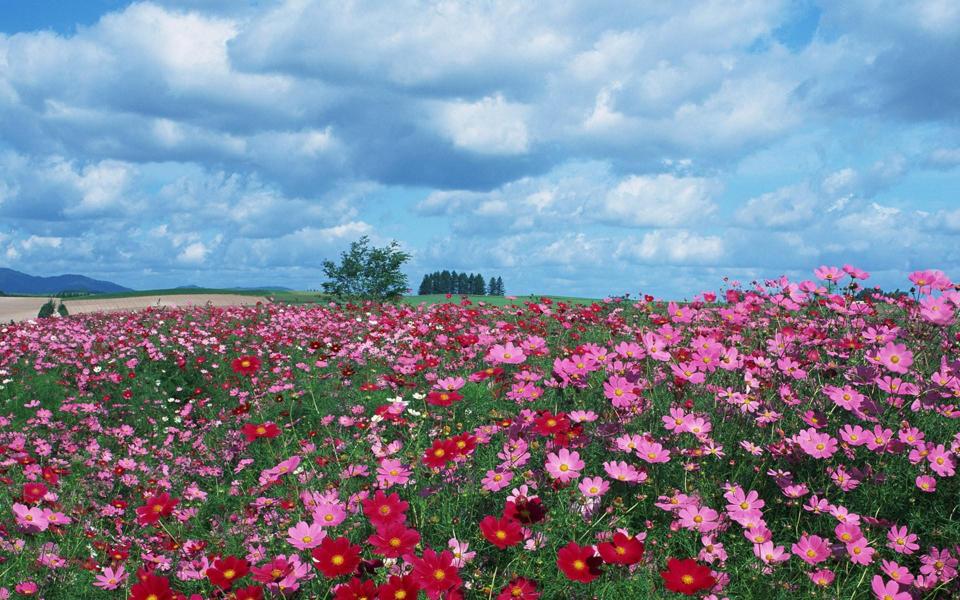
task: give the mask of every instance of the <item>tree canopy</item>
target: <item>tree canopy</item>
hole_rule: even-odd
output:
[[[393,299],[398,298],[406,292],[408,287],[407,278],[400,268],[412,257],[400,249],[400,244],[394,240],[386,247],[372,247],[368,236],[364,236],[351,244],[350,249],[342,253],[339,265],[329,260],[323,262],[324,273],[328,280],[322,284],[323,291],[339,297],[350,298]]]

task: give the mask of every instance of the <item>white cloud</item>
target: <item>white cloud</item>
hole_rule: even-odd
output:
[[[736,218],[739,223],[748,226],[778,229],[802,226],[812,221],[817,215],[820,208],[820,198],[805,184],[782,187],[772,192],[765,193],[748,200],[746,204],[737,211]]]
[[[694,177],[679,177],[669,174],[660,174],[655,176],[630,176],[608,191],[600,206],[601,210],[600,219],[618,225],[645,227],[678,227],[702,220],[717,210],[712,198],[719,191],[720,185],[716,180]]]
[[[502,95],[496,94],[472,103],[464,102],[445,103],[439,107],[437,117],[440,129],[457,147],[485,154],[521,154],[527,152],[530,143],[526,120],[529,108],[521,104],[507,102]]]
[[[209,250],[203,242],[194,242],[189,244],[178,254],[177,259],[179,262],[187,264],[200,264],[204,262],[209,252]]]
[[[717,264],[725,257],[725,246],[721,237],[700,235],[684,230],[657,230],[648,233],[638,240],[634,238],[623,240],[616,249],[616,256],[626,261],[647,264],[664,264],[677,265],[700,264]]]

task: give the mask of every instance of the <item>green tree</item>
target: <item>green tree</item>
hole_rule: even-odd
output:
[[[61,301],[58,305],[57,310],[57,312],[61,317],[65,317],[69,315],[69,313],[64,303]]]
[[[55,313],[56,307],[53,299],[49,299],[46,303],[42,305],[38,313],[38,318],[44,318],[51,317]]]
[[[323,262],[324,275],[329,279],[322,284],[324,292],[343,298],[395,299],[407,291],[407,277],[400,269],[410,258],[409,254],[401,250],[398,242],[393,241],[387,246],[380,248],[371,246],[368,236],[363,236],[360,240],[353,242],[348,250],[341,254],[340,265],[328,260]]]

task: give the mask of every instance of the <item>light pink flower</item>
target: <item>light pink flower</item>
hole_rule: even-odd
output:
[[[553,478],[566,483],[578,477],[585,464],[580,458],[579,452],[571,452],[565,448],[561,448],[558,453],[548,453],[545,467],[548,472]]]

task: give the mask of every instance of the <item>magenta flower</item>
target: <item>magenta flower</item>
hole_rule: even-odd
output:
[[[887,546],[897,552],[902,554],[909,555],[919,549],[919,545],[916,543],[918,536],[908,531],[906,527],[902,527],[894,526],[888,531],[887,536],[888,542]]]
[[[548,453],[545,467],[550,475],[561,482],[566,483],[578,477],[585,464],[580,458],[579,452],[571,452],[565,448],[561,448],[558,453]]]
[[[809,564],[815,565],[825,561],[831,556],[831,550],[828,541],[815,535],[810,536],[803,534],[797,543],[792,544],[792,549],[793,553]]]
[[[814,428],[809,428],[799,432],[796,437],[798,444],[803,451],[814,458],[830,458],[836,451],[838,447],[838,441],[828,434],[819,432]]]
[[[513,473],[509,471],[500,471],[488,470],[481,483],[484,490],[494,492],[501,490],[509,485],[513,478]]]
[[[871,547],[866,539],[861,537],[861,538],[853,542],[846,544],[846,549],[851,561],[855,564],[867,565],[872,563],[875,549]]]
[[[908,591],[901,592],[898,583],[894,581],[884,581],[880,575],[875,575],[872,580],[871,584],[871,588],[878,600],[911,600],[912,596]]]
[[[35,507],[28,507],[19,503],[13,503],[12,508],[18,527],[29,533],[33,533],[45,531],[49,527],[49,523],[42,509]]]
[[[112,590],[116,589],[125,583],[128,575],[125,571],[122,565],[115,569],[108,567],[104,567],[102,573],[95,576],[95,581],[93,585],[104,590]]]
[[[910,367],[913,363],[913,354],[905,345],[889,342],[874,356],[874,360],[886,367],[889,371],[897,373],[904,374],[908,372]]]

